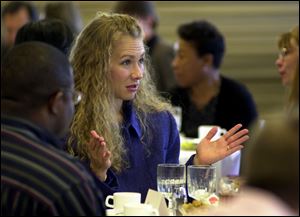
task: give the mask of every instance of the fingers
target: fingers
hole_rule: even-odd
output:
[[[226,154],[228,156],[237,151],[242,149],[243,147],[244,146],[240,145],[229,149]]]
[[[103,153],[107,151],[108,151],[107,147],[105,142],[101,142],[97,144],[95,148],[96,153]]]
[[[109,159],[111,156],[111,152],[107,150],[107,151],[104,152],[103,157],[105,160]]]
[[[248,134],[249,130],[248,132],[248,129],[244,129],[231,136],[227,139],[227,143],[228,141],[229,143],[234,141],[247,134]]]
[[[218,130],[218,128],[217,127],[213,127],[208,133],[205,138],[208,140],[211,140],[217,132]]]
[[[92,138],[89,144],[90,150],[92,152],[94,152],[99,153],[100,151],[103,152],[107,151],[107,148],[106,143],[103,137],[99,136],[97,132],[95,130],[91,130],[93,131],[90,131],[90,133],[92,137]]]
[[[237,132],[242,126],[242,124],[238,124],[236,125],[230,129],[227,133],[225,133],[223,137],[225,138],[225,140],[229,138],[230,137],[236,133],[234,132]]]
[[[93,136],[92,137],[96,139],[100,142],[105,141],[103,137],[100,137],[96,131],[94,130],[93,130],[89,133]]]
[[[100,138],[100,137],[95,130],[93,130],[90,132],[93,137],[97,139]]]
[[[228,144],[229,148],[229,150],[230,150],[238,146],[242,146],[240,145],[242,144],[248,140],[249,138],[249,136],[247,135],[245,136],[244,136],[236,140],[235,141]]]

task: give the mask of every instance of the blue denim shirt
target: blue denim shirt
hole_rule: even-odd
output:
[[[105,195],[111,194],[115,191],[121,191],[140,192],[142,195],[142,201],[144,201],[149,188],[157,190],[157,165],[161,163],[179,163],[180,140],[175,120],[169,112],[157,112],[148,114],[146,119],[148,122],[149,127],[147,130],[146,134],[143,132],[134,107],[131,102],[123,102],[124,121],[122,127],[122,132],[126,149],[128,154],[127,157],[129,161],[129,168],[126,168],[121,174],[116,174],[109,170],[107,180],[103,183],[106,189],[103,189]]]

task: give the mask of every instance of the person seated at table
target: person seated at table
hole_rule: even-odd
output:
[[[280,37],[278,41],[279,54],[278,57],[275,62],[276,65],[281,78],[282,84],[283,85],[287,87],[291,85],[297,65],[299,65],[299,26],[295,26],[291,31],[283,33]]]
[[[141,192],[143,202],[149,188],[157,190],[157,165],[161,163],[178,163],[180,146],[179,141],[179,135],[174,118],[171,113],[171,105],[158,94],[151,80],[146,50],[143,41],[143,31],[135,18],[127,15],[99,13],[82,31],[77,38],[70,54],[70,59],[74,70],[75,82],[75,88],[84,94],[82,101],[77,107],[73,121],[71,125],[69,141],[69,151],[89,165],[102,182],[104,195],[108,195],[116,191],[122,191]],[[249,138],[247,129],[240,130],[243,125],[237,124],[223,136],[215,142],[210,142],[217,129],[213,128],[202,142],[198,145],[196,153],[189,160],[186,164],[211,164],[241,149],[244,142]]]
[[[273,114],[271,119],[266,119],[265,127],[253,130],[250,142],[245,149],[245,159],[242,174],[245,181],[245,185],[241,187],[241,191],[235,196],[210,213],[210,215],[255,215],[282,216],[299,215],[299,117],[285,115],[280,114]]]
[[[279,55],[275,63],[278,68],[281,78],[282,83],[287,89],[288,96],[285,107],[286,112],[294,114],[299,114],[299,99],[298,101],[299,95],[299,26],[294,26],[292,30],[281,35],[278,41],[278,47],[280,51]]]
[[[73,73],[69,62],[66,56],[56,48],[41,42],[27,42],[13,47],[7,54],[1,65],[1,216],[46,216],[51,215],[55,216],[98,215],[105,215],[102,194],[96,184],[98,180],[89,169],[79,161],[63,151],[58,141],[59,137],[64,137],[67,132],[74,113],[74,105],[80,101],[79,94],[74,88]]]
[[[201,125],[217,125],[228,130],[236,123],[241,123],[247,128],[257,117],[257,113],[256,106],[250,93],[245,86],[238,82],[219,74],[225,49],[225,41],[223,36],[215,26],[209,22],[204,20],[198,20],[180,25],[178,29],[179,39],[177,52],[172,64],[177,82],[178,87],[172,90],[170,95],[165,96],[170,99],[173,106],[178,106],[182,108],[182,115],[181,132],[187,137],[198,137],[198,127]]]

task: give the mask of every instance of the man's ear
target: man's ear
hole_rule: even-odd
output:
[[[60,111],[60,107],[62,106],[63,100],[63,94],[64,96],[63,92],[59,91],[57,92],[51,96],[48,102],[48,108],[50,113],[55,115],[59,113]]]
[[[201,57],[203,59],[204,65],[211,67],[213,66],[213,62],[214,58],[212,54],[205,54],[205,55]]]

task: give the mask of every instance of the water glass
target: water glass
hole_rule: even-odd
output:
[[[225,197],[229,197],[234,195],[240,191],[241,184],[243,183],[243,179],[241,177],[237,176],[222,176],[219,182],[219,192],[218,192],[220,196]]]
[[[157,168],[157,181],[158,191],[162,193],[168,200],[168,206],[172,211],[174,216],[176,213],[177,208],[178,210],[178,205],[182,204],[187,201],[187,197],[185,188],[186,180],[186,168],[184,164],[159,164]]]
[[[188,195],[192,198],[196,200],[202,201],[204,200],[214,193],[216,193],[216,167],[214,166],[203,166],[189,165],[187,169],[187,177],[188,191]]]

